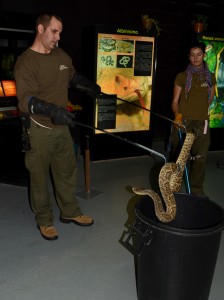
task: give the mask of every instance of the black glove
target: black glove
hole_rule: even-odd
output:
[[[64,108],[59,106],[56,106],[56,108],[52,110],[51,115],[52,122],[56,125],[68,125],[72,127],[75,127],[75,122],[73,120],[75,119],[75,115],[68,111]]]
[[[52,120],[52,122],[56,125],[68,125],[72,127],[75,127],[75,121],[74,123],[75,116],[64,108],[51,103],[48,103],[35,97],[31,97],[28,103],[28,109],[31,114],[44,115],[49,116]]]
[[[70,87],[78,90],[84,92],[86,92],[90,97],[95,98],[101,93],[101,89],[100,86],[92,82],[85,77],[76,73],[75,73],[70,83]]]

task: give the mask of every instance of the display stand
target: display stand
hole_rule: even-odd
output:
[[[89,136],[86,136],[86,146],[84,159],[84,163],[85,183],[85,190],[78,193],[77,194],[78,197],[85,199],[90,199],[97,196],[102,194],[103,192],[98,191],[90,188],[90,158],[89,141]]]
[[[116,26],[94,25],[83,29],[83,73],[86,77],[95,82],[101,87],[102,94],[98,95],[96,99],[86,98],[83,99],[83,122],[93,128],[82,128],[82,154],[85,150],[84,143],[84,136],[89,135],[90,160],[99,160],[120,158],[147,155],[147,152],[135,145],[131,145],[125,142],[126,138],[137,144],[141,144],[147,148],[151,148],[152,140],[150,119],[151,115],[150,111],[153,103],[155,70],[156,60],[156,36],[145,30],[139,29],[133,29]],[[117,139],[106,133],[108,132],[121,138]]]

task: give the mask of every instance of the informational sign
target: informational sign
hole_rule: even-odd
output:
[[[210,71],[215,74],[217,83],[215,93],[214,99],[209,109],[210,119],[210,128],[224,128],[224,37],[212,35],[203,35],[200,39],[200,41],[204,42],[206,46],[206,55],[205,60],[207,64]]]
[[[111,105],[111,100],[115,100],[114,96],[110,97],[109,105],[102,105],[102,99],[97,99],[95,113],[95,126],[98,127],[98,125],[110,132],[146,131],[150,130],[150,112],[152,96],[152,90],[154,63],[155,37],[147,36],[142,36],[134,31],[123,33],[109,33],[97,32],[97,57],[96,78],[97,84],[99,84],[104,95],[116,95],[116,101]],[[96,129],[95,133],[102,133]]]
[[[134,75],[137,76],[151,76],[152,65],[153,59],[152,60],[153,50],[153,43],[148,41],[136,41],[136,45],[134,70]]]
[[[97,107],[95,123],[96,123],[95,126],[100,129],[112,129],[116,128],[116,102],[117,100],[116,95],[112,95],[106,96],[108,95],[99,95],[97,99]]]

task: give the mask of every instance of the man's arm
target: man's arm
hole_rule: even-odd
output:
[[[42,100],[35,97],[30,97],[29,101],[28,102],[28,109],[29,113],[39,115],[45,115],[50,117],[55,125],[68,125],[72,127],[76,126],[75,125],[74,118],[75,120],[75,115],[71,113],[64,108],[60,106],[50,103],[48,103]]]
[[[85,77],[81,75],[76,72],[70,82],[70,87],[73,88],[74,88],[82,92],[86,92],[90,97],[96,98],[101,92],[101,90],[100,86],[95,83],[94,83]]]

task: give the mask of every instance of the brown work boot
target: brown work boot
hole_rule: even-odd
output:
[[[66,218],[60,217],[60,221],[64,223],[68,223],[72,222],[77,225],[82,226],[91,226],[94,222],[92,218],[88,216],[84,215],[81,215],[76,217],[70,218]]]
[[[47,240],[54,240],[58,239],[58,234],[55,228],[56,227],[50,226],[38,226],[39,229],[43,238]]]

